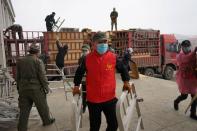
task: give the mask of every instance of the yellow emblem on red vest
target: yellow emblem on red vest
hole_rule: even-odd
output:
[[[112,64],[108,63],[107,62],[106,69],[107,70],[112,70]]]

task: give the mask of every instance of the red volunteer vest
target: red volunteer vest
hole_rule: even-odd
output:
[[[115,69],[116,63],[116,55],[109,51],[102,55],[100,55],[95,51],[94,51],[86,56],[86,68],[87,72],[86,79],[87,100],[88,101],[94,103],[99,103],[108,101],[114,98],[115,98],[115,90],[116,86],[115,75],[116,67]]]

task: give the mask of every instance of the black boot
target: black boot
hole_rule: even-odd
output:
[[[176,111],[180,109],[179,108],[178,104],[183,100],[187,99],[187,96],[189,95],[185,94],[181,94],[181,95],[177,97],[174,101],[174,108]]]
[[[191,119],[196,120],[197,120],[197,118],[196,114],[192,114],[191,112],[190,117]]]
[[[190,118],[194,120],[197,120],[196,109],[197,105],[195,104],[197,104],[197,100],[193,101],[193,102],[191,106],[191,110],[189,111],[191,111]],[[192,97],[193,99],[193,96]]]
[[[53,124],[55,122],[55,118],[51,118],[49,121],[49,123],[43,123],[43,126],[47,126]]]
[[[175,100],[174,103],[174,108],[177,112],[179,109],[178,102]]]

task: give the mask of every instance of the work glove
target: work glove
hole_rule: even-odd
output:
[[[79,94],[80,96],[81,92],[81,90],[80,92],[79,86],[75,86],[73,89],[72,94],[73,92],[73,96],[77,94]]]
[[[128,90],[126,91],[131,92],[131,87],[129,83],[129,81],[124,81],[123,90],[123,91]]]
[[[45,94],[48,94],[49,93],[49,89],[45,88],[44,91]]]
[[[49,87],[45,88],[44,89],[44,93],[47,94],[50,92],[52,93],[52,92]]]

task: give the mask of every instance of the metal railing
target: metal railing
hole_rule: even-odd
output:
[[[52,76],[50,77],[55,76],[61,76],[63,81],[64,80],[66,79],[64,78],[72,78],[70,79],[74,78],[74,74],[78,66],[78,65],[69,66],[65,66],[63,69],[59,69],[56,64],[47,64],[47,69],[45,70],[53,72],[51,73],[47,73],[46,76],[48,77]],[[63,73],[66,72],[66,74]]]
[[[59,69],[56,64],[47,64],[46,69],[47,72],[46,76],[49,77],[63,77],[64,75],[64,74],[63,70]],[[48,73],[49,72],[51,73]]]
[[[37,40],[39,39],[43,39],[43,32],[41,31],[23,31],[18,33],[21,33],[22,39],[28,40],[31,39],[29,40],[34,39],[36,40],[37,38]],[[5,34],[6,39],[10,40],[14,39],[12,40],[20,40],[19,36],[15,35],[19,32],[15,32],[9,31]]]
[[[14,80],[7,70],[7,68],[1,68],[0,71],[0,98],[7,98],[11,96],[11,92],[13,91],[12,86],[12,82],[13,84]]]
[[[82,128],[82,113],[83,115],[82,110],[82,95],[77,95],[79,94],[73,96],[72,105],[72,111],[71,118],[72,128],[71,126],[72,130],[73,131],[79,131],[80,128]],[[82,91],[81,87],[81,83],[80,86],[80,90]]]
[[[125,91],[123,92],[118,101],[116,107],[116,113],[118,124],[119,130],[122,131],[130,131],[131,121],[133,117],[134,110],[135,107],[137,112],[138,117],[138,121],[136,129],[136,131],[139,131],[141,126],[141,129],[144,129],[142,118],[139,105],[138,102],[144,101],[143,100],[142,98],[138,98],[136,92],[134,84],[131,81],[130,85],[132,88],[131,92]]]

